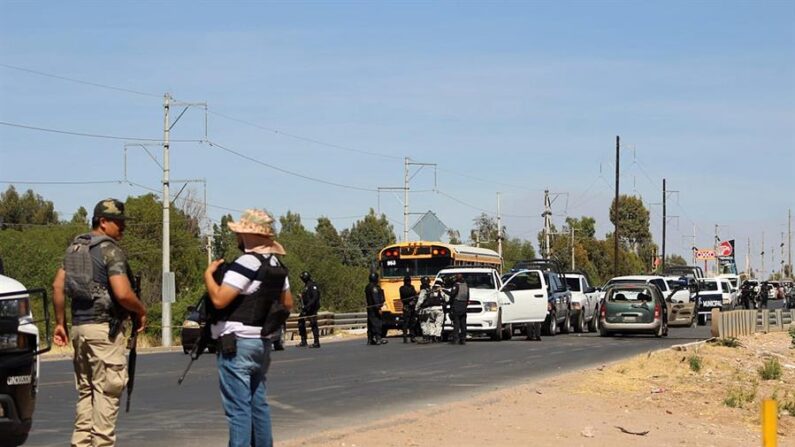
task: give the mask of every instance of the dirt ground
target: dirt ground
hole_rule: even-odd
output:
[[[384,447],[393,446],[606,446],[687,446],[744,447],[761,445],[760,404],[763,398],[775,397],[779,403],[778,447],[795,447],[795,350],[788,333],[769,333],[739,338],[740,347],[726,347],[713,343],[692,345],[645,354],[624,361],[487,393],[471,400],[409,412],[370,424],[316,434],[278,444],[285,446]],[[781,366],[781,377],[776,380],[762,380],[759,370],[767,360],[776,358]]]

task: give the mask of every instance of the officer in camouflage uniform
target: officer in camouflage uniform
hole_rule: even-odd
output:
[[[78,394],[74,430],[71,441],[71,446],[111,446],[115,444],[115,427],[118,414],[121,395],[127,381],[125,352],[126,338],[122,332],[113,337],[109,333],[109,322],[125,310],[135,315],[140,333],[146,326],[146,309],[132,289],[127,258],[116,242],[122,239],[125,226],[124,204],[116,199],[106,199],[99,202],[94,209],[91,233],[77,237],[102,241],[90,245],[91,271],[93,275],[89,299],[71,296],[72,327],[69,335],[65,323],[66,267],[62,266],[56,274],[53,285],[53,299],[56,316],[54,339],[56,345],[65,346],[70,339],[74,352],[73,361],[76,387]]]

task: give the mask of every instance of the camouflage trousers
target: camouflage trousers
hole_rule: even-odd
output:
[[[421,309],[419,313],[419,320],[423,336],[428,336],[441,337],[444,315],[443,311],[441,307],[432,307]]]
[[[116,436],[115,429],[120,403],[120,397],[127,381],[126,360],[126,338],[123,333],[110,340],[108,335],[109,325],[105,324],[87,324],[72,326],[71,339],[74,350],[74,359],[75,383],[78,394],[74,427],[71,443],[73,447],[94,447],[115,445]]]

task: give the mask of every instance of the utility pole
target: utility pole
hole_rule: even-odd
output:
[[[575,230],[573,225],[571,226],[570,227],[570,232],[571,254],[571,268],[573,272],[575,269],[575,243],[574,236]]]
[[[764,230],[762,233],[761,247],[761,251],[762,250],[760,254],[761,258],[761,269],[760,280],[764,280],[768,278],[765,277],[765,258],[764,260],[765,255],[764,234]]]
[[[661,271],[664,272],[665,270],[666,246],[666,236],[667,218],[666,197],[667,199],[666,186],[666,180],[667,179],[663,178],[663,200],[662,204],[663,208],[662,227],[662,246],[661,248],[662,252]]]
[[[550,258],[550,248],[551,214],[551,204],[549,198],[549,191],[545,189],[544,194],[544,211],[542,215],[544,219],[544,243],[543,258]]]
[[[752,277],[751,272],[751,260],[750,262],[751,255],[751,241],[750,236],[747,240],[747,253],[745,265],[745,269],[746,273],[750,279]]]
[[[792,256],[792,230],[791,226],[792,218],[791,209],[788,209],[788,264],[789,276],[791,277],[795,276],[795,273],[793,273]]]
[[[163,186],[162,201],[163,206],[162,239],[162,288],[164,293],[162,295],[161,342],[163,346],[171,346],[171,296],[166,293],[169,283],[168,279],[171,275],[170,264],[170,202],[171,202],[169,189],[170,183],[169,151],[170,121],[169,115],[171,98],[169,94],[165,92],[164,97],[164,128],[163,151],[163,178],[162,182]]]
[[[717,260],[718,253],[717,246],[719,239],[718,233],[718,229],[719,225],[715,223],[714,229],[715,227],[713,246],[713,248],[715,256],[715,273],[716,277],[719,273],[718,268],[718,258]]]
[[[784,232],[781,232],[781,239],[780,248],[781,252],[780,269],[780,273],[781,279],[785,278],[784,277],[784,262],[785,264],[784,257]]]
[[[404,157],[404,199],[403,226],[403,241],[408,243],[408,224],[409,202],[409,161],[409,157]]]
[[[619,268],[618,270],[619,262],[619,224],[618,226],[619,218],[619,189],[620,155],[620,137],[616,135],[616,151],[615,174],[615,187],[614,210],[615,215],[614,228],[614,276],[619,276]]]
[[[497,192],[497,233],[498,253],[502,261],[503,254],[503,246],[502,242],[503,238],[502,232],[501,217],[501,213],[500,194],[501,193]]]

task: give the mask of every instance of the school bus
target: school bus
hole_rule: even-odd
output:
[[[502,260],[498,253],[492,250],[464,245],[455,245],[442,242],[415,241],[413,242],[401,242],[389,245],[379,252],[378,259],[380,274],[379,283],[385,293],[385,303],[382,309],[382,314],[384,322],[382,336],[386,335],[386,330],[402,328],[402,304],[399,293],[399,289],[403,284],[404,276],[411,276],[413,286],[419,291],[420,285],[420,277],[427,276],[432,280],[441,269],[453,266],[467,266],[492,267],[501,271]]]

